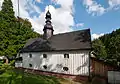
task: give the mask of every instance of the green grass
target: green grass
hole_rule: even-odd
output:
[[[13,71],[9,71],[4,73],[0,75],[0,84],[60,84],[57,78],[51,76],[37,75],[32,74],[28,73],[24,73],[20,71],[15,70]]]

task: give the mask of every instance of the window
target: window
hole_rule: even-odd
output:
[[[69,70],[68,67],[63,67],[64,72],[65,71],[68,71]]]
[[[32,58],[32,54],[29,54],[29,57]]]
[[[29,67],[32,67],[32,64],[29,64]]]
[[[43,58],[47,58],[47,54],[43,54]]]
[[[47,65],[44,65],[43,68],[46,69],[47,69]]]
[[[64,58],[69,58],[69,54],[64,54]]]

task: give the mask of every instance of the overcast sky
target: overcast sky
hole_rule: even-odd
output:
[[[54,28],[54,32],[55,34],[79,30],[90,28],[91,30],[91,34],[92,38],[97,38],[102,35],[106,33],[113,32],[111,31],[118,29],[116,28],[120,28],[120,0],[19,0],[20,2],[20,16],[23,18],[27,18],[31,22],[33,27],[35,31],[41,34],[43,33],[43,27],[45,23],[45,14],[48,9],[48,5],[49,5],[49,9],[52,15],[52,24]],[[17,9],[18,0],[12,0],[14,8],[15,14],[15,16],[18,16]],[[0,0],[0,7],[2,4],[3,0]],[[0,9],[1,11],[1,7]]]

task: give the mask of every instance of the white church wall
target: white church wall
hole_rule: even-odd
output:
[[[21,65],[25,68],[35,69],[40,70],[53,72],[62,73],[76,75],[88,75],[89,73],[88,74],[89,70],[89,51],[71,51],[67,52],[38,52],[34,53],[30,52],[31,53],[24,53],[20,55],[23,57],[23,65]],[[64,54],[69,54],[69,58],[64,58]],[[64,67],[68,67],[68,71],[64,71],[63,68]],[[47,56],[47,58],[43,58],[43,54],[46,54]],[[46,69],[42,66],[46,65],[47,67],[47,69]],[[32,54],[32,57],[29,56],[29,54]],[[29,65],[31,64],[32,66]]]
[[[15,63],[15,67],[23,67],[22,64],[23,64],[22,61],[16,61]],[[22,57],[22,54],[20,54],[20,57]]]
[[[22,63],[20,62],[15,62],[15,67],[22,67]]]

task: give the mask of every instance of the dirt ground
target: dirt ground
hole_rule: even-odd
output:
[[[59,80],[61,84],[84,84],[82,83],[73,81],[70,79],[61,79]]]

